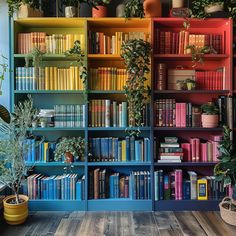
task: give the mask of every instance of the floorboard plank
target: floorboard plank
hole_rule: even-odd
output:
[[[193,212],[174,212],[174,216],[175,215],[178,222],[182,230],[184,235],[195,236],[205,236],[207,235],[192,213]]]
[[[182,236],[184,235],[181,230],[180,226],[179,226],[176,218],[173,213],[174,212],[154,212],[153,215],[155,221],[160,235],[163,236]]]

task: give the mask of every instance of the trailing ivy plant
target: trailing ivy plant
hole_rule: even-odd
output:
[[[141,39],[132,39],[134,40],[129,40],[123,43],[121,48],[122,52],[121,56],[124,60],[127,70],[128,74],[128,78],[124,87],[127,100],[128,104],[129,118],[129,127],[130,125],[129,133],[132,135],[140,133],[139,127],[143,126],[142,120],[142,116],[144,108],[150,94],[150,87],[145,85],[145,81],[147,81],[146,75],[150,72],[149,66],[150,64],[150,59],[151,47],[150,43],[145,41]],[[138,127],[138,132],[132,129],[134,127]]]
[[[224,130],[224,134],[223,139],[220,143],[219,149],[220,153],[220,156],[218,157],[219,161],[215,166],[214,169],[214,173],[216,177],[216,180],[219,181],[223,182],[225,188],[226,187],[230,185],[233,187],[233,197],[236,201],[236,149],[233,148],[233,143],[231,139],[231,134],[232,130],[227,126],[223,126]]]
[[[42,51],[37,47],[34,47],[31,51],[30,53],[26,54],[25,59],[25,66],[28,67],[30,66],[30,62],[32,59],[32,66],[36,68],[38,68],[42,66],[42,63],[43,55],[46,53]]]
[[[76,65],[79,66],[80,70],[80,79],[82,80],[84,88],[84,95],[87,102],[87,92],[88,94],[87,87],[87,68],[85,65],[85,56],[84,52],[81,47],[81,44],[79,40],[77,40],[74,42],[74,46],[70,49],[68,50],[64,53],[66,57],[75,57],[76,61]]]
[[[145,15],[143,4],[143,1],[141,0],[127,0],[125,3],[125,9],[124,14],[125,18],[134,17],[138,17],[143,18]]]
[[[1,63],[0,64],[0,96],[2,92],[1,90],[2,86],[2,83],[5,78],[5,75],[7,71],[8,66],[7,62],[6,64],[7,58],[5,56],[1,55],[2,59]]]

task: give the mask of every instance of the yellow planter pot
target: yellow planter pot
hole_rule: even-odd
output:
[[[11,195],[4,198],[3,202],[4,208],[4,217],[7,223],[11,225],[16,225],[24,223],[28,216],[28,200],[29,200],[28,196],[23,195],[19,195],[20,199],[22,199],[25,201],[19,204],[9,204],[9,202],[12,198],[16,198],[15,197],[14,195]]]

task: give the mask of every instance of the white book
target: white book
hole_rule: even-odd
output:
[[[105,127],[110,127],[110,111],[111,101],[109,100],[105,100]]]
[[[183,161],[175,159],[171,159],[169,160],[158,160],[158,163],[180,163]]]

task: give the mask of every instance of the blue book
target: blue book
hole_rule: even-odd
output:
[[[115,198],[119,198],[120,194],[119,187],[119,173],[117,173],[115,177],[115,190],[116,188],[115,194]]]
[[[120,162],[122,159],[122,140],[118,140],[118,161]]]
[[[35,162],[36,160],[36,150],[35,145],[36,147],[35,143],[35,139],[31,139],[31,143],[32,157],[31,155],[32,160],[30,161]]]
[[[159,171],[155,171],[154,174],[154,197],[155,201],[161,200],[159,198]]]
[[[108,161],[114,161],[113,148],[113,144],[112,146],[113,142],[113,141],[112,137],[109,137],[108,140]]]
[[[146,173],[148,174],[147,178],[148,182],[147,181],[148,187],[148,199],[151,199],[151,176],[149,171]]]
[[[130,140],[129,136],[127,136],[125,137],[126,143],[126,161],[130,161]]]
[[[183,200],[190,200],[191,198],[191,184],[189,180],[184,180],[183,183]]]
[[[140,172],[139,179],[139,191],[140,189],[139,194],[139,199],[145,199],[144,194],[145,196],[144,189],[144,172]]]
[[[141,145],[140,140],[135,140],[135,161],[139,162],[141,159],[141,154],[140,149],[141,151]]]
[[[132,136],[130,138],[130,161],[135,161],[135,138],[136,137]]]
[[[164,181],[163,170],[159,170],[159,198],[160,200],[164,200]]]
[[[97,138],[95,139],[96,145],[95,154],[96,152],[95,156],[97,160],[101,160],[101,138]]]
[[[129,195],[132,200],[136,199],[135,196],[135,187],[134,178],[134,174],[133,170],[130,174],[129,183]]]
[[[121,126],[123,127],[127,127],[127,102],[122,102],[122,117]]]
[[[114,198],[114,175],[113,174],[109,176],[109,180],[110,190],[110,198]]]
[[[58,200],[57,191],[57,177],[56,175],[54,179],[53,177],[53,199]]]
[[[82,180],[78,180],[76,183],[76,200],[77,200],[81,201],[82,199]]]

